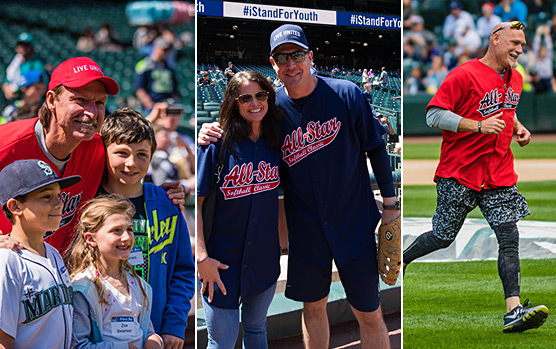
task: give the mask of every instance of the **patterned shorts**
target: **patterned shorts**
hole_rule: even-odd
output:
[[[437,207],[432,221],[434,234],[439,238],[445,240],[454,240],[462,226],[467,215],[471,211],[478,205],[483,215],[491,227],[495,227],[505,223],[516,222],[530,214],[526,199],[520,194],[516,185],[509,187],[503,187],[492,189],[485,189],[478,191],[471,189],[461,184],[453,178],[439,178],[437,184]]]

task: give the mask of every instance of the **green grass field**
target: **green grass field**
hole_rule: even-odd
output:
[[[521,260],[521,291],[522,303],[528,297],[534,306],[544,304],[549,308],[549,316],[544,325],[539,328],[521,333],[503,333],[502,329],[505,310],[504,295],[501,282],[498,276],[496,261],[449,262],[437,263],[413,263],[408,266],[403,283],[403,349],[416,348],[555,348],[556,320],[553,313],[556,309],[556,282],[555,277],[556,259],[528,260]]]
[[[553,221],[555,220],[554,208],[556,207],[556,181],[542,181],[540,182],[518,182],[519,191],[524,195],[530,208],[531,214],[525,218],[526,220]],[[412,186],[404,186],[403,191],[403,213],[404,217],[432,217],[436,207],[436,190],[434,185],[414,185]],[[471,218],[483,218],[481,211],[477,208],[466,217]]]
[[[552,159],[556,158],[556,142],[535,142],[534,141],[522,149],[517,143],[513,142],[511,148],[515,159]],[[438,143],[428,143],[424,144],[416,143],[404,144],[403,155],[404,160],[424,160],[439,159],[440,155],[440,137]]]

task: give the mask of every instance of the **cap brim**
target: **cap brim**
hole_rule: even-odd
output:
[[[289,40],[284,42],[283,42],[278,45],[272,49],[271,50],[270,54],[271,54],[279,47],[285,44],[294,44],[305,49],[309,49],[309,47],[308,46],[293,40]]]
[[[91,77],[87,79],[79,79],[72,82],[67,82],[62,85],[71,88],[78,88],[83,86],[93,81],[97,80],[101,82],[105,87],[107,95],[117,95],[119,92],[119,87],[115,80],[111,78],[106,76],[100,77]]]
[[[71,176],[59,179],[58,180],[53,182],[54,183],[59,183],[61,189],[64,189],[76,184],[82,180],[81,176],[75,175],[73,176]]]

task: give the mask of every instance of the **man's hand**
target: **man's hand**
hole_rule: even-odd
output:
[[[184,342],[184,340],[176,336],[175,336],[168,334],[162,334],[161,336],[164,342],[164,349],[182,349]]]
[[[18,241],[12,237],[8,235],[0,235],[0,248],[14,250],[14,251],[19,253],[23,249],[23,245]],[[2,231],[0,231],[0,234],[2,234]]]
[[[168,197],[174,205],[178,206],[180,210],[185,210],[185,199],[186,195],[185,191],[185,187],[181,185],[179,181],[175,181],[173,182],[167,182],[162,184],[161,186],[166,192]]]
[[[199,277],[202,281],[202,285],[201,294],[204,294],[208,286],[209,295],[208,298],[208,303],[212,302],[214,291],[214,283],[216,283],[224,295],[228,294],[227,293],[226,289],[220,277],[219,273],[219,269],[227,270],[229,266],[224,264],[217,260],[209,257],[197,263]]]
[[[516,124],[515,131],[517,138],[516,140],[520,147],[524,147],[524,146],[529,144],[531,139],[531,133],[517,120],[516,119]]]
[[[166,116],[166,111],[168,107],[169,106],[167,102],[161,102],[159,103],[155,103],[150,113],[146,117],[147,120],[154,124],[156,121],[164,116]]]
[[[218,139],[222,137],[223,130],[220,127],[220,125],[217,121],[212,123],[203,123],[198,136],[198,145],[208,145],[211,143],[217,142]]]
[[[502,131],[505,127],[506,123],[502,120],[499,118],[503,115],[503,111],[499,113],[482,120],[481,129],[480,133],[489,134],[497,134]]]

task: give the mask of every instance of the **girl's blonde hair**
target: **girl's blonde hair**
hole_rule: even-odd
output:
[[[91,246],[85,241],[84,234],[87,232],[94,234],[99,231],[104,224],[107,218],[115,214],[126,214],[131,220],[135,213],[135,207],[128,199],[120,195],[111,194],[97,197],[89,201],[84,207],[72,242],[66,253],[67,259],[66,263],[72,279],[79,273],[87,270],[91,268],[95,270],[93,277],[93,282],[96,288],[102,303],[109,304],[105,297],[106,291],[100,279],[100,274],[98,271],[103,269],[100,262],[98,249]],[[125,261],[120,261],[120,274],[123,278],[128,279],[125,275],[126,270],[132,273],[135,278],[140,279],[133,268],[126,259]],[[148,305],[149,300],[146,292],[140,281],[139,286]]]

